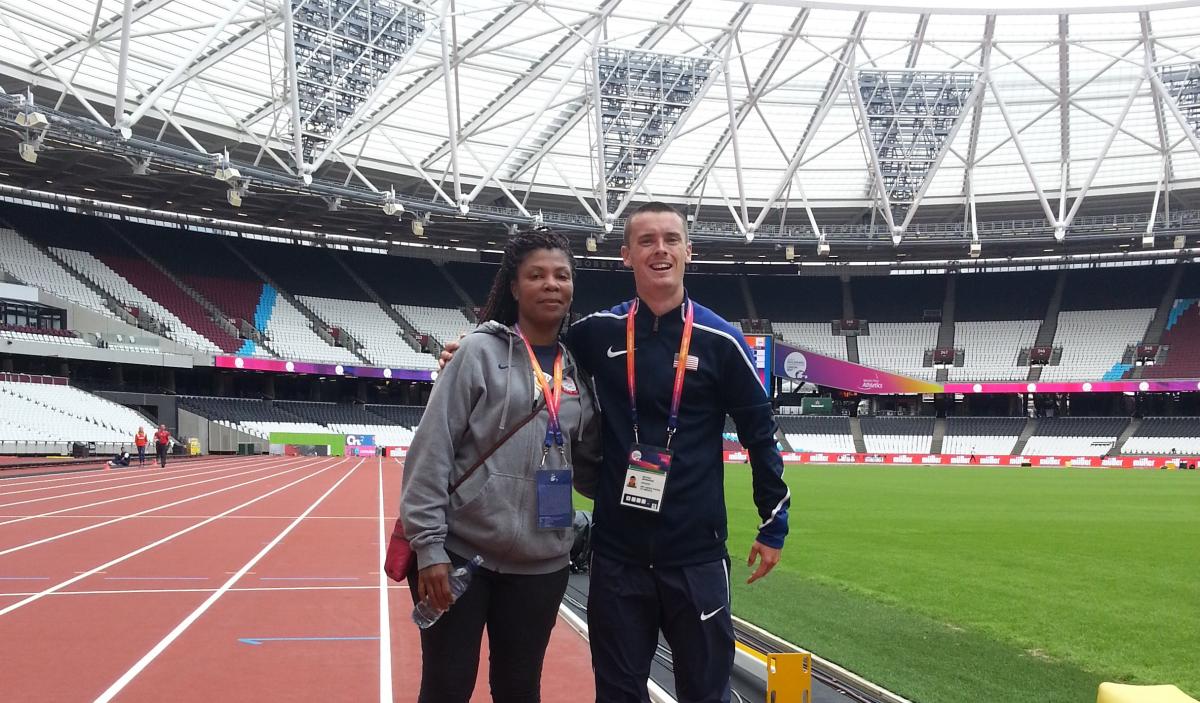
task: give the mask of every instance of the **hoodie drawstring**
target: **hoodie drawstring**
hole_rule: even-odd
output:
[[[513,334],[508,334],[508,355],[506,367],[505,394],[503,403],[502,414],[499,425],[499,430],[504,432],[507,423],[511,388],[511,380],[514,344],[513,343]]]

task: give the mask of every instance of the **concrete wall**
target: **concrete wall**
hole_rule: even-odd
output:
[[[184,409],[178,409],[179,437],[196,437],[200,444],[201,452],[205,454],[216,453],[237,453],[240,443],[249,443],[254,445],[254,453],[267,453],[268,441],[209,420]]]

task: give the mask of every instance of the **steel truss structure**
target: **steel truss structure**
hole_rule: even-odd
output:
[[[542,0],[229,0],[0,0],[0,120],[13,156],[0,183],[29,187],[48,179],[68,193],[83,189],[118,198],[154,172],[212,179],[211,189],[265,220],[253,203],[263,197],[314,201],[331,213],[353,209],[440,216],[463,231],[471,223],[548,223],[604,236],[638,200],[663,199],[688,210],[698,236],[725,243],[825,244],[832,239],[898,245],[935,239],[965,243],[996,239],[1013,214],[1041,213],[1034,228],[1053,241],[1100,237],[1086,222],[1138,212],[1150,242],[1181,222],[1200,186],[1200,8],[1173,2],[1050,15],[1003,11],[986,14],[920,9],[881,12],[720,0],[591,0],[581,5]]]

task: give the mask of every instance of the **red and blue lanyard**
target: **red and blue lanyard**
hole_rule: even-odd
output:
[[[534,377],[540,386],[546,402],[547,412],[549,416],[543,450],[543,464],[552,442],[563,452],[564,438],[561,429],[559,411],[562,397],[563,375],[563,354],[560,347],[555,358],[553,369],[553,389],[547,382],[536,355],[530,342],[517,326],[516,331],[524,343],[529,355]]]
[[[685,305],[684,323],[676,366],[670,410],[667,423],[667,437],[665,447],[669,448],[672,439],[677,430],[679,410],[680,406],[694,319],[694,305],[689,299]],[[627,318],[626,331],[627,378],[635,444],[639,442],[639,419],[636,400],[635,369],[635,320],[639,305],[639,300],[635,298],[632,302]]]

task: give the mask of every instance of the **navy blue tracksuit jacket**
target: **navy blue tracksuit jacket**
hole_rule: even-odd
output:
[[[593,547],[598,554],[630,564],[672,567],[704,563],[726,558],[727,521],[724,492],[723,432],[726,414],[734,419],[740,441],[749,453],[753,476],[753,496],[760,518],[758,541],[769,547],[781,548],[788,530],[787,517],[790,493],[782,478],[783,465],[775,440],[776,425],[772,409],[752,362],[752,355],[740,332],[710,309],[695,303],[693,332],[689,355],[696,358],[699,366],[685,375],[677,432],[670,445],[673,455],[661,511],[654,513],[619,505],[630,449],[634,441],[626,371],[626,323],[631,305],[630,301],[582,319],[570,327],[568,342],[579,364],[592,375],[602,410],[603,458],[595,488]],[[642,301],[635,319],[635,357],[640,443],[664,447],[674,376],[674,360],[680,346],[687,296],[684,305],[659,317]]]

